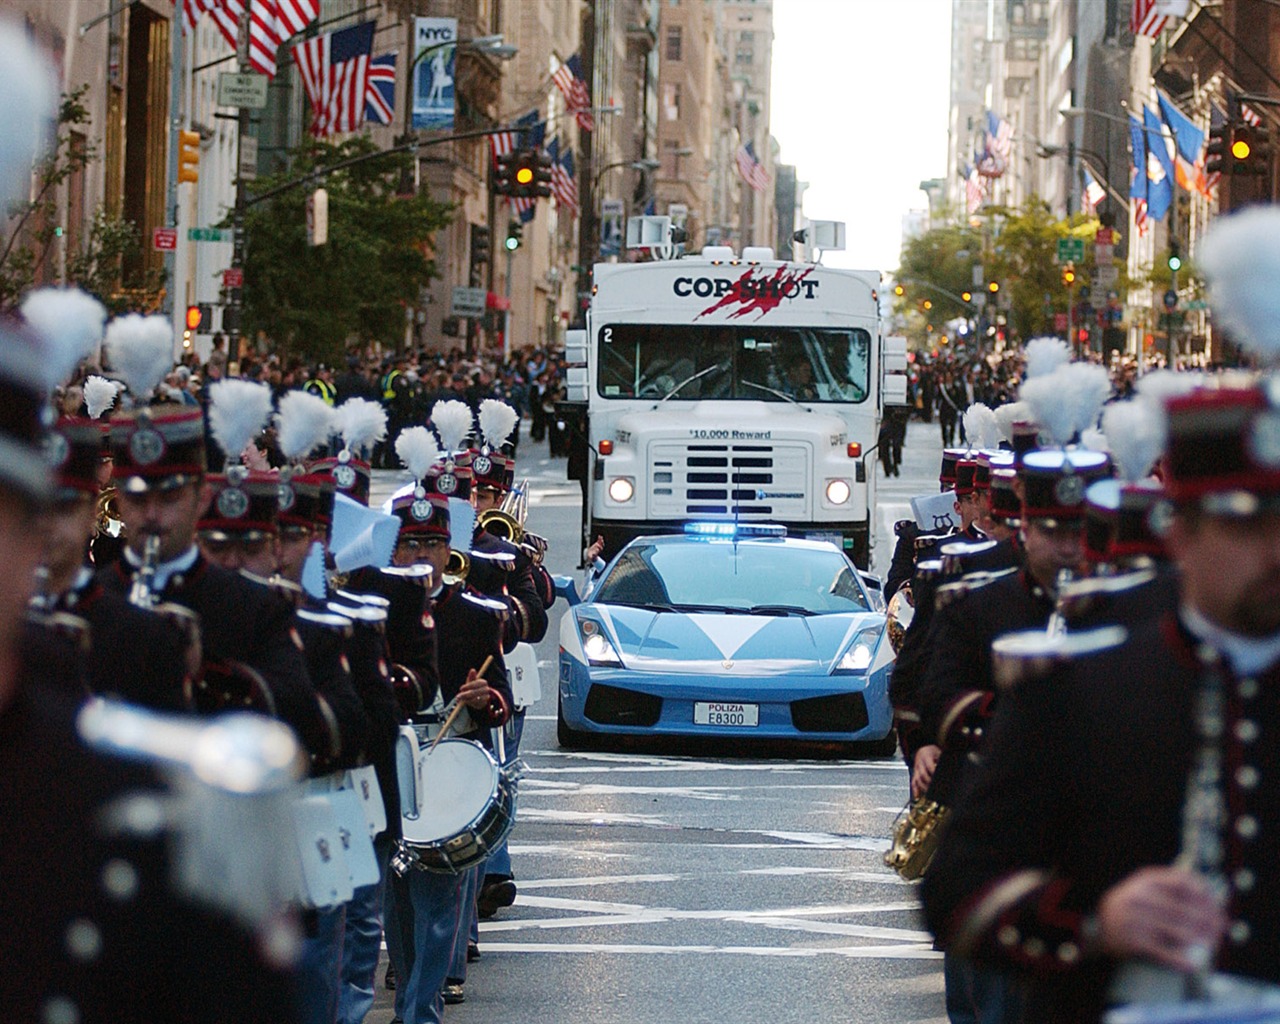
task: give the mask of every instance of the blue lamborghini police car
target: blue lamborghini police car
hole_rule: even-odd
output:
[[[567,581],[561,585],[572,606],[561,622],[558,691],[558,739],[566,748],[623,736],[688,737],[850,744],[868,752],[891,753],[894,741],[887,685],[894,655],[876,599],[847,557],[831,543],[790,538],[782,526],[717,523],[689,523],[682,534],[636,538],[619,553],[581,599]]]

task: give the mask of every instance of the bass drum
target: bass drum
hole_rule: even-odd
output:
[[[411,799],[402,783],[402,846],[409,853],[408,860],[421,870],[455,874],[481,863],[507,837],[514,823],[516,806],[515,785],[486,748],[472,740],[443,739],[432,750],[423,749],[415,759],[414,792]]]

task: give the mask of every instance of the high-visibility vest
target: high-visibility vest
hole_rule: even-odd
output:
[[[393,369],[383,376],[381,380],[382,394],[384,400],[392,400],[397,396],[393,385],[395,378],[402,374],[398,369]]]
[[[304,386],[304,390],[317,395],[323,399],[327,405],[334,406],[336,395],[336,388],[332,385],[322,379],[316,378],[308,381]]]

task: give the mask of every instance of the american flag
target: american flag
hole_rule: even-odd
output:
[[[546,151],[551,158],[551,181],[552,193],[558,205],[576,216],[579,211],[579,202],[578,189],[575,177],[573,153],[566,145],[561,153],[560,139],[553,139]]]
[[[575,54],[557,68],[552,75],[553,80],[564,96],[569,112],[575,114],[579,127],[588,131],[594,130],[594,120],[590,110],[591,103],[589,91],[582,70],[581,59]]]
[[[977,169],[966,165],[962,171],[965,182],[966,214],[972,215],[979,209],[985,196],[985,186],[984,179],[978,174]]]
[[[763,191],[767,188],[770,179],[758,159],[751,140],[737,149],[735,156],[738,171],[744,182],[755,191]]]
[[[240,19],[248,4],[249,18],[249,63],[253,70],[272,78],[277,70],[276,53],[285,40],[303,31],[319,16],[320,0],[184,0],[183,19],[187,31],[193,30],[203,14],[208,13],[223,36],[234,49],[237,45]]]
[[[1261,116],[1252,108],[1246,103],[1240,103],[1240,118],[1247,124],[1254,127],[1260,126],[1261,122]]]
[[[373,59],[369,62],[367,77],[366,100],[364,116],[365,120],[387,125],[391,124],[394,116],[395,70],[398,52],[392,52]]]
[[[988,111],[988,148],[1007,163],[1012,147],[1013,129],[1010,122],[991,111]]]
[[[313,112],[312,133],[318,137],[355,130],[362,123],[368,85],[368,76],[375,23],[370,21],[342,30],[326,34],[296,45],[292,50]]]
[[[518,132],[514,131],[501,131],[489,135],[493,161],[496,166],[499,157],[514,152],[517,146]]]
[[[1134,201],[1133,213],[1135,226],[1140,234],[1145,234],[1147,230],[1147,203],[1145,199],[1138,199]]]
[[[1170,18],[1186,18],[1189,8],[1189,0],[1133,0],[1130,23],[1131,32],[1136,36],[1157,37],[1163,29],[1167,27]]]
[[[1083,191],[1083,202],[1088,212],[1092,214],[1098,205],[1106,196],[1105,190],[1086,165],[1083,169],[1084,186]]]

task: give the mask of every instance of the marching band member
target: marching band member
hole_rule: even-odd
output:
[[[418,482],[413,489],[392,499],[392,511],[402,522],[394,561],[398,567],[429,566],[432,585],[428,618],[442,642],[437,649],[440,702],[466,706],[473,723],[465,735],[487,742],[489,729],[502,726],[510,710],[511,695],[502,658],[500,619],[505,607],[470,590],[464,582],[443,583],[450,552],[450,501],[461,486],[455,465],[437,463],[438,448],[426,428],[416,427],[403,430],[395,445]],[[396,1013],[403,1019],[428,1023],[441,1021],[446,987],[459,948],[464,962],[469,904],[473,903],[478,867],[453,876],[410,868],[404,876],[391,879],[387,913],[387,944],[397,978]],[[455,1002],[460,991],[449,994]]]
[[[0,323],[0,447],[0,558],[5,568],[0,587],[0,792],[0,891],[7,913],[0,941],[0,1005],[12,1021],[109,1020],[122,1022],[279,1021],[291,1019],[285,958],[267,961],[253,936],[232,920],[177,896],[171,885],[170,833],[161,820],[148,838],[114,831],[110,809],[133,798],[153,806],[173,796],[150,765],[127,762],[86,743],[77,728],[77,701],[66,699],[72,684],[55,678],[57,664],[32,661],[22,642],[23,622],[42,548],[31,539],[41,531],[52,483],[43,451],[48,393],[61,382],[48,346],[11,322]],[[0,201],[11,198],[11,177],[29,181],[30,160],[53,115],[54,85],[20,30],[0,27],[0,91],[12,116],[0,147]]]

